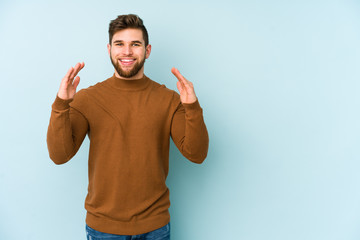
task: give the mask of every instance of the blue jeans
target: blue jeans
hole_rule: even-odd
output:
[[[140,240],[170,240],[170,223],[169,223],[163,227],[160,228],[150,232],[144,234],[136,235],[130,236],[132,235],[118,235],[105,233],[97,231],[86,225],[86,228],[87,240]]]

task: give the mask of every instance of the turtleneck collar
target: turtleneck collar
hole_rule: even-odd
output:
[[[114,75],[106,81],[113,87],[121,90],[128,91],[137,91],[145,89],[150,83],[150,79],[144,75],[143,76],[142,78],[136,79],[126,80],[128,79],[122,79],[115,76],[115,72]]]

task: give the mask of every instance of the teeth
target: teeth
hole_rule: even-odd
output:
[[[119,61],[126,62],[131,62],[135,60],[126,59],[121,60]]]

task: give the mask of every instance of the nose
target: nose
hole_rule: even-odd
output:
[[[130,45],[125,45],[123,48],[123,54],[126,55],[132,55],[132,49]]]

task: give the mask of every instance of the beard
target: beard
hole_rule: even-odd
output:
[[[126,78],[130,78],[136,75],[142,68],[145,62],[145,54],[143,58],[143,59],[140,60],[140,62],[136,62],[134,66],[131,69],[127,70],[123,70],[118,60],[114,60],[110,55],[110,57],[112,64],[117,72],[120,76]]]

